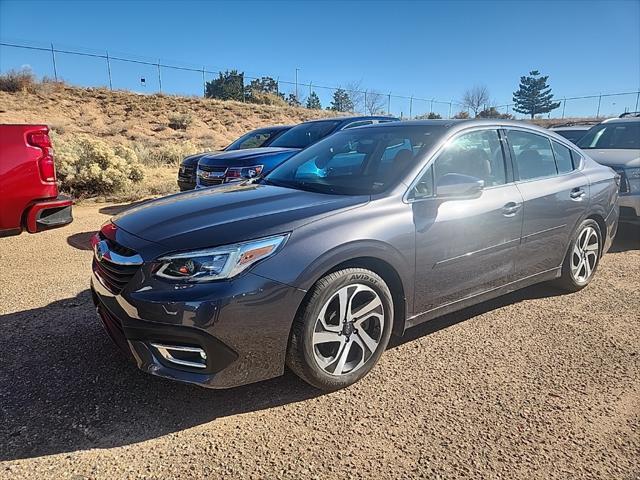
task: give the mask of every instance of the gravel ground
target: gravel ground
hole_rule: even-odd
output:
[[[277,379],[222,392],[177,384],[143,374],[125,361],[103,332],[94,313],[88,290],[90,252],[86,250],[88,237],[117,207],[85,205],[75,208],[76,221],[64,229],[0,240],[0,478],[275,478],[575,478],[640,479],[640,230],[626,227],[602,262],[592,285],[577,294],[562,295],[546,286],[533,287],[412,329],[401,341],[396,341],[368,378],[348,389],[323,396],[289,374]]]

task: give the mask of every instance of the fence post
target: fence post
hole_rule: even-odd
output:
[[[600,117],[599,116],[601,104],[601,101],[602,95],[599,96],[597,111],[596,118]]]
[[[365,89],[364,94],[364,112],[366,115],[367,111],[367,92]]]
[[[449,120],[451,118],[452,108],[452,103],[451,100],[449,103],[448,116]]]
[[[390,108],[391,96],[391,92],[389,92],[388,97],[388,103],[387,114],[390,115]]]
[[[106,53],[106,58],[108,71],[109,87],[112,92],[112,80],[110,64],[110,60],[109,55],[107,50]]]
[[[202,72],[203,91],[203,98],[206,98],[206,83],[205,72],[205,68],[203,65]]]
[[[637,94],[635,108],[636,113],[638,110],[639,103],[640,97],[640,91],[638,91]]]
[[[158,74],[159,88],[160,93],[162,93],[162,86],[161,73],[160,60],[159,58],[157,65]]]
[[[410,98],[410,105],[409,120],[411,120],[413,118],[412,113],[413,97],[412,95]]]
[[[430,105],[430,112],[428,113],[432,113],[433,111],[433,106],[434,100],[432,97]]]
[[[560,118],[564,119],[565,115],[566,101],[566,97],[565,99],[564,97],[563,102],[562,117]]]
[[[52,60],[54,72],[54,78],[56,82],[58,79],[57,73],[57,69],[55,55],[54,46],[52,42],[51,44],[51,48]]]

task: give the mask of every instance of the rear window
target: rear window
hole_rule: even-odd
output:
[[[270,144],[271,147],[298,148],[303,149],[329,135],[339,125],[340,121],[323,121],[321,122],[314,122],[304,123],[290,129]]]
[[[550,141],[547,137],[527,132],[516,130],[507,130],[507,136],[512,149],[515,156],[518,173],[520,180],[530,180],[557,175],[556,162],[552,150]]]
[[[640,149],[640,122],[615,122],[613,123],[606,123],[598,125],[589,130],[578,142],[578,146],[584,149]]]

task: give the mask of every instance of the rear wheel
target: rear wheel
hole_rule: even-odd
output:
[[[594,220],[588,219],[581,223],[572,238],[570,245],[563,263],[561,276],[557,281],[558,286],[569,291],[577,291],[589,284],[597,269],[602,248],[602,238],[599,226]]]
[[[365,269],[351,268],[332,273],[319,280],[313,288],[293,324],[287,355],[287,364],[291,370],[308,383],[322,390],[335,390],[351,385],[366,375],[377,362],[388,344],[393,320],[393,302],[388,286],[377,274]]]

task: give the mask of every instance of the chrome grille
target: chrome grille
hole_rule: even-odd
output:
[[[112,293],[119,294],[122,290],[129,282],[140,268],[142,263],[142,259],[135,251],[106,238],[101,232],[99,236],[102,245],[106,244],[107,248],[106,252],[102,251],[98,255],[98,247],[94,251],[93,268],[94,272],[104,286]]]

